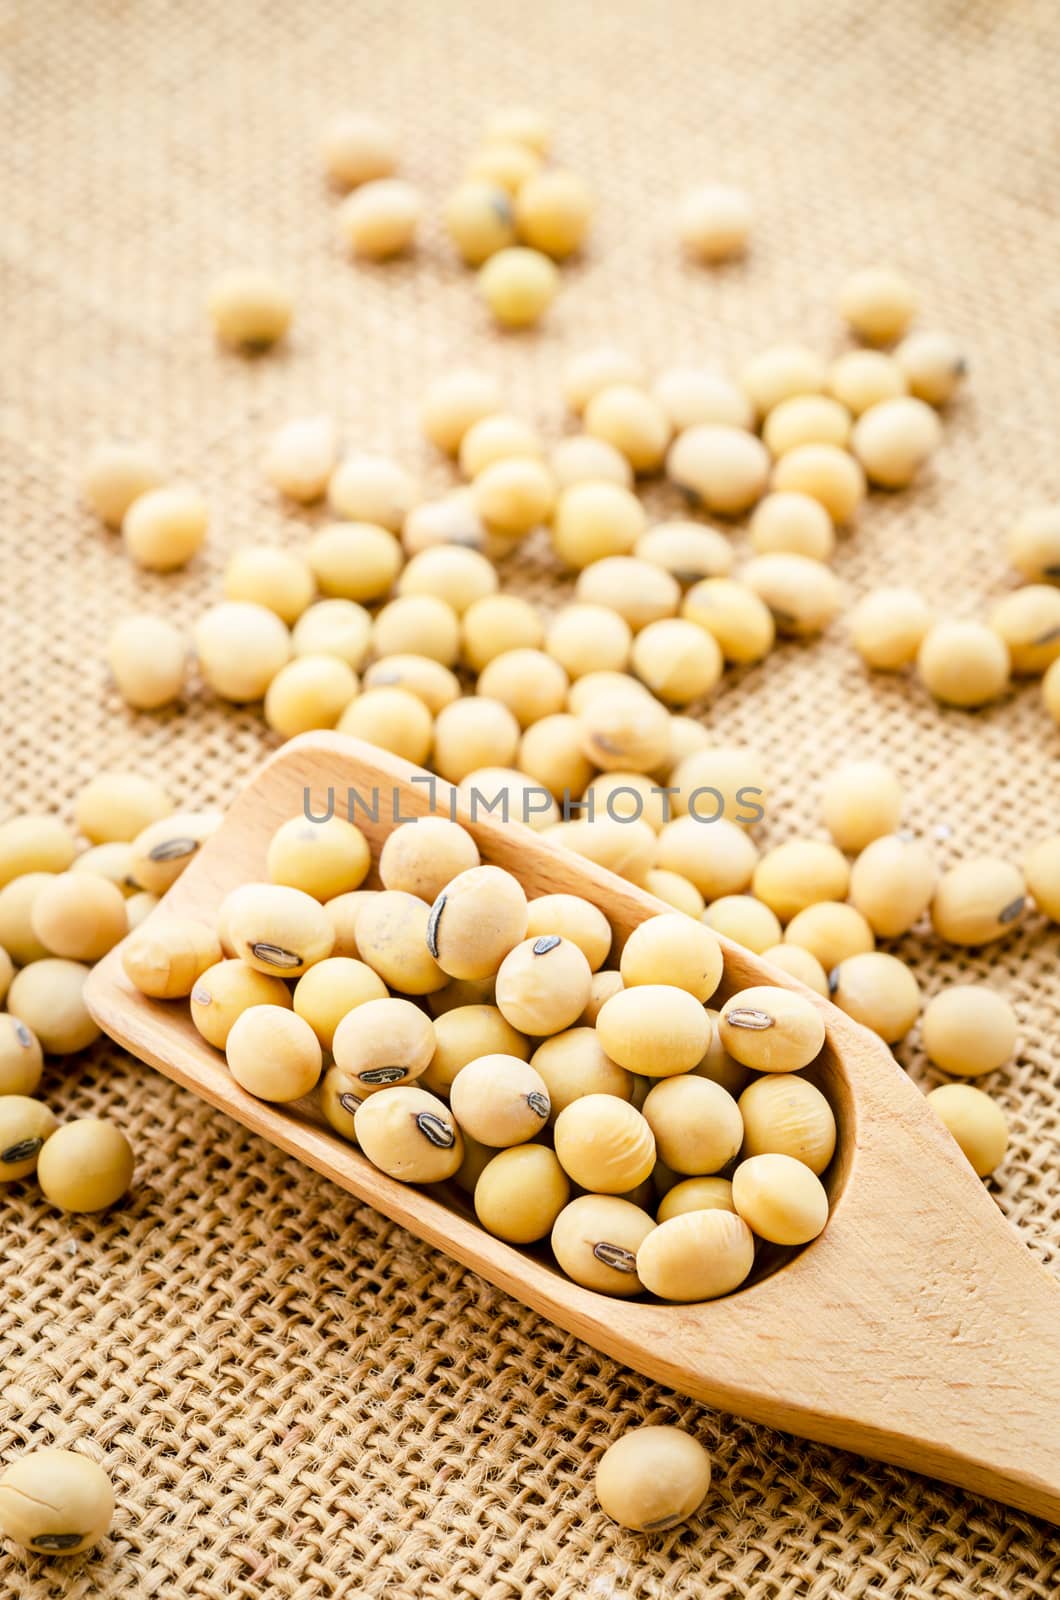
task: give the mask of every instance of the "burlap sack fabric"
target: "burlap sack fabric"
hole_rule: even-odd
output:
[[[138,604],[190,621],[217,592],[226,553],[252,537],[300,543],[315,517],[285,513],[264,485],[257,461],[268,428],[306,410],[335,412],[349,443],[396,453],[446,482],[416,435],[416,401],[427,379],[460,359],[496,370],[515,409],[559,430],[558,369],[567,353],[603,338],[628,343],[656,367],[679,360],[730,361],[792,334],[837,350],[836,283],[856,264],[894,259],[923,286],[924,318],[967,339],[975,372],[929,478],[911,494],[874,498],[836,560],[852,594],[877,581],[913,582],[946,609],[970,614],[1011,584],[999,541],[1016,509],[1057,493],[1057,13],[1050,0],[989,3],[711,0],[491,3],[39,3],[2,12],[4,144],[2,463],[2,810],[59,807],[101,766],[158,771],[188,803],[224,801],[269,745],[257,713],[222,709],[198,690],[172,715],[131,715],[109,687],[100,652],[111,623]],[[1051,1530],[992,1503],[703,1410],[599,1357],[115,1050],[50,1067],[43,1091],[63,1116],[107,1111],[130,1132],[140,1167],[130,1203],[99,1221],[56,1216],[29,1186],[3,1199],[0,1460],[52,1441],[105,1456],[121,1501],[113,1538],[94,1558],[49,1564],[0,1553],[4,1597],[474,1597],[736,1596],[749,1600],[1054,1596],[1060,1561]],[[705,715],[719,736],[767,751],[777,787],[766,839],[814,826],[820,776],[847,756],[885,754],[909,786],[909,821],[936,839],[942,860],[987,847],[1014,854],[1057,826],[1058,738],[1031,684],[985,715],[942,713],[911,683],[864,676],[837,626],[821,645],[781,647],[765,666],[728,681]],[[516,98],[553,111],[559,158],[583,172],[601,198],[592,244],[540,332],[496,336],[436,220],[489,109]],[[1040,1258],[1054,1266],[1060,1239],[1057,939],[1038,926],[979,957],[910,947],[929,990],[958,975],[995,980],[1020,1006],[1024,1044],[995,1085],[1014,1127],[996,1198]],[[358,270],[341,258],[315,149],[322,116],[362,100],[393,120],[432,217],[414,260]],[[117,434],[151,437],[212,505],[210,549],[183,575],[146,578],[78,505],[78,473],[92,443]],[[626,1426],[679,1420],[712,1449],[717,1486],[691,1526],[647,1541],[618,1531],[595,1509],[591,1474],[601,1449]],[[217,352],[204,323],[204,287],[218,268],[272,262],[298,291],[294,336],[267,360],[248,361]],[[681,264],[671,232],[676,193],[715,174],[748,186],[760,210],[749,262],[707,274]],[[507,575],[523,591],[551,601],[563,592],[542,545],[533,542]]]

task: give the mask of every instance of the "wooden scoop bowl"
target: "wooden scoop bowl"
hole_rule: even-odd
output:
[[[386,1177],[328,1127],[314,1103],[274,1106],[245,1094],[192,1024],[186,1003],[147,1000],[127,982],[117,949],[96,968],[87,985],[87,1004],[102,1028],[128,1050],[593,1346],[676,1390],[751,1419],[944,1479],[1060,1522],[1060,1288],[1026,1249],[920,1094],[880,1040],[822,999],[828,1039],[816,1073],[836,1112],[840,1141],[827,1176],[833,1214],[822,1237],[798,1253],[775,1257],[742,1290],[723,1300],[691,1305],[619,1300],[580,1288],[551,1265],[545,1250],[527,1251],[497,1240],[478,1226],[467,1198],[449,1186],[416,1189]],[[213,923],[223,897],[243,881],[263,879],[268,841],[279,823],[302,812],[307,790],[319,815],[332,788],[338,813],[346,815],[347,793],[379,794],[379,821],[354,816],[377,852],[394,825],[392,795],[405,819],[429,812],[432,799],[419,768],[337,733],[295,739],[264,764],[154,915],[181,913]],[[546,842],[520,823],[463,816],[485,859],[514,872],[531,897],[559,891],[583,895],[605,911],[621,942],[640,921],[670,908],[616,876]],[[721,996],[759,982],[808,991],[743,948],[723,940],[726,970]],[[449,786],[438,780],[436,807],[448,807]]]

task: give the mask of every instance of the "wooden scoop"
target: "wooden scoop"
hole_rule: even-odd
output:
[[[186,1002],[148,1000],[128,984],[116,949],[93,971],[85,996],[99,1025],[128,1050],[593,1346],[668,1386],[733,1413],[953,1482],[1060,1522],[1060,1289],[1026,1248],[885,1045],[831,1004],[819,999],[828,1039],[816,1073],[836,1112],[840,1141],[827,1176],[833,1213],[822,1236],[800,1252],[773,1258],[742,1290],[725,1299],[691,1306],[620,1300],[580,1288],[551,1265],[545,1249],[529,1252],[492,1238],[476,1222],[466,1196],[446,1185],[422,1190],[387,1178],[327,1126],[314,1103],[274,1106],[245,1094],[191,1023]],[[243,881],[264,879],[267,844],[279,823],[302,813],[306,794],[319,816],[332,788],[338,814],[347,815],[348,790],[368,801],[379,790],[378,822],[356,813],[375,856],[394,824],[393,799],[406,820],[432,809],[424,773],[393,756],[339,734],[311,734],[292,741],[266,762],[158,909],[214,921],[223,896]],[[640,921],[671,908],[607,871],[545,841],[520,823],[463,816],[485,859],[514,872],[531,897],[559,891],[583,895],[604,910],[621,942]],[[746,950],[723,939],[726,970],[721,996],[760,982],[810,992]],[[435,807],[447,807],[452,790],[438,779]]]

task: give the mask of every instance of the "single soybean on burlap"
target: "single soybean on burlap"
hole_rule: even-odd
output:
[[[1059,493],[1055,448],[1060,227],[1055,188],[1060,26],[1049,0],[980,4],[706,0],[457,4],[90,3],[43,2],[3,12],[5,357],[0,419],[3,567],[2,810],[70,806],[79,784],[106,765],[159,772],[187,803],[225,801],[271,743],[256,712],[221,708],[198,689],[172,714],[130,714],[108,684],[101,651],[112,622],[141,605],[188,623],[215,597],[227,553],[252,538],[302,543],[320,515],[283,510],[258,468],[264,435],[287,417],[326,409],[339,417],[347,445],[398,453],[439,488],[448,478],[416,436],[416,403],[426,381],[457,362],[481,363],[502,377],[512,408],[559,432],[558,370],[566,355],[599,339],[625,342],[651,363],[730,362],[783,337],[841,349],[835,289],[854,266],[894,260],[923,288],[922,325],[946,326],[968,343],[974,371],[926,480],[908,494],[874,497],[835,560],[852,595],[877,582],[908,582],[963,615],[1011,585],[1000,541],[1016,510]],[[1000,1506],[695,1406],[595,1354],[112,1047],[50,1066],[42,1091],[62,1117],[101,1111],[120,1120],[138,1152],[138,1182],[127,1204],[99,1220],[57,1216],[28,1184],[3,1197],[4,1291],[0,1301],[0,1460],[39,1444],[73,1445],[105,1460],[120,1499],[113,1536],[97,1555],[60,1564],[0,1553],[0,1593],[30,1599],[374,1596],[490,1600],[697,1596],[766,1600],[1047,1600],[1060,1583],[1060,1558],[1050,1529]],[[943,713],[906,679],[867,678],[836,626],[821,644],[781,646],[763,667],[729,678],[704,715],[718,739],[752,742],[768,755],[776,787],[766,839],[814,826],[821,775],[850,756],[884,756],[908,785],[908,822],[936,840],[942,860],[990,847],[1014,855],[1056,827],[1060,739],[1031,684],[985,714]],[[560,297],[539,331],[497,336],[436,223],[488,110],[515,100],[545,106],[555,118],[558,158],[585,175],[601,202],[586,260],[564,269]],[[906,944],[928,989],[959,977],[995,981],[1020,1008],[1020,1060],[989,1081],[1013,1123],[1012,1147],[993,1192],[1040,1260],[1055,1270],[1060,1233],[1057,937],[1038,926],[979,955]],[[208,552],[175,577],[140,575],[78,503],[78,476],[91,445],[112,436],[153,437],[177,473],[207,493],[212,517]],[[430,220],[414,259],[358,269],[342,259],[315,146],[328,112],[362,103],[399,128],[405,172],[427,195]],[[680,1421],[707,1443],[717,1470],[708,1506],[688,1527],[649,1540],[618,1531],[594,1506],[597,1456],[624,1427]],[[213,273],[239,263],[272,264],[298,296],[292,338],[264,360],[244,360],[213,347],[202,304]],[[749,261],[709,272],[684,265],[673,242],[674,201],[685,185],[716,177],[748,186],[759,210]],[[551,604],[565,593],[539,539],[510,566],[507,582]],[[651,491],[654,512],[676,511],[663,490]]]

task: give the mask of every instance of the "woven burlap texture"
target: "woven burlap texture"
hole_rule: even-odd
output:
[[[923,287],[923,321],[966,339],[975,369],[929,476],[911,494],[873,498],[835,563],[852,594],[879,580],[914,582],[944,608],[971,614],[1011,584],[1000,541],[1016,509],[1057,494],[1057,13],[1051,2],[674,0],[666,6],[574,0],[328,4],[9,1],[0,14],[5,157],[0,488],[3,598],[2,811],[70,805],[80,783],[107,765],[161,773],[189,804],[225,800],[270,744],[256,712],[223,710],[198,690],[173,714],[131,715],[108,684],[101,649],[113,620],[142,603],[187,622],[217,593],[225,554],[254,537],[300,543],[315,519],[280,507],[258,469],[264,434],[292,414],[332,410],[348,444],[394,452],[442,484],[414,421],[424,382],[460,360],[496,371],[515,409],[560,430],[559,364],[590,341],[621,340],[656,367],[686,359],[730,363],[791,335],[837,351],[836,284],[857,264],[895,260]],[[585,1596],[1047,1600],[1060,1584],[1057,1544],[1043,1524],[936,1484],[707,1411],[606,1361],[113,1048],[49,1068],[43,1091],[61,1114],[112,1113],[136,1145],[139,1178],[128,1204],[100,1220],[62,1218],[21,1185],[2,1201],[0,1460],[42,1443],[79,1446],[107,1462],[120,1500],[113,1537],[95,1557],[49,1564],[0,1553],[0,1594],[42,1599],[366,1596],[483,1600]],[[942,713],[906,680],[867,679],[838,627],[818,646],[787,646],[721,691],[706,715],[717,736],[759,745],[776,778],[768,839],[815,826],[820,777],[844,757],[884,753],[908,784],[908,822],[936,840],[943,861],[984,847],[1014,854],[1057,826],[1057,738],[1032,684],[984,715]],[[593,242],[540,331],[496,335],[436,221],[488,109],[518,100],[550,109],[560,158],[582,172],[600,197]],[[967,958],[910,946],[928,990],[960,974],[997,981],[1021,1009],[1023,1046],[993,1085],[1013,1123],[1012,1147],[994,1192],[1033,1250],[1055,1270],[1060,1237],[1057,939],[1035,924],[1026,935]],[[375,269],[343,260],[315,150],[324,115],[363,102],[392,119],[431,216],[415,258]],[[114,436],[148,437],[211,501],[210,549],[182,575],[139,575],[78,503],[79,471],[93,443]],[[595,1507],[591,1480],[598,1455],[626,1426],[681,1421],[711,1448],[716,1487],[691,1526],[647,1541],[615,1529]],[[267,359],[247,361],[215,349],[202,311],[206,284],[219,268],[272,262],[298,293],[293,337]],[[746,184],[759,210],[749,261],[710,273],[682,264],[672,236],[675,196],[708,176]],[[511,584],[551,600],[562,591],[538,543],[510,571]]]

